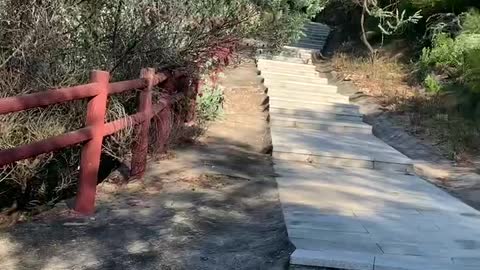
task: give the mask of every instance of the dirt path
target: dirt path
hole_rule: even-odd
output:
[[[267,118],[263,105],[265,96],[257,79],[255,65],[247,63],[238,68],[227,71],[223,83],[226,87],[225,120],[212,124],[198,144],[174,150],[174,158],[151,164],[144,184],[134,183],[122,188],[107,184],[101,186],[97,214],[91,218],[71,218],[61,205],[38,220],[21,225],[0,233],[0,269],[286,269],[289,255],[293,249],[288,240],[279,201],[270,157],[261,153],[268,152],[271,147]]]

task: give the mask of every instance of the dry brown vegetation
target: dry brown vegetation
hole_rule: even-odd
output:
[[[393,106],[397,105],[407,98],[414,96],[418,92],[418,88],[408,84],[409,76],[408,72],[410,68],[409,66],[393,59],[384,57],[377,57],[373,63],[369,57],[358,57],[343,53],[339,53],[334,56],[333,61],[334,66],[340,73],[343,80],[351,81],[357,86],[359,90],[369,95],[377,97],[381,101],[383,106]]]

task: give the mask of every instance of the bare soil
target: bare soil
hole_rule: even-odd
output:
[[[211,269],[286,269],[293,248],[288,239],[282,213],[270,157],[271,142],[268,127],[265,95],[252,62],[247,62],[237,68],[227,70],[221,84],[225,85],[225,115],[223,120],[211,124],[205,134],[193,145],[185,145],[171,152],[168,159],[150,163],[147,175],[143,182],[138,181],[122,186],[106,182],[99,186],[96,215],[89,217],[79,217],[72,213],[65,202],[25,223],[0,231],[0,269]]]

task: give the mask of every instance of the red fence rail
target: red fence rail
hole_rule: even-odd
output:
[[[36,142],[0,151],[0,168],[4,166],[20,160],[31,158],[44,153],[48,153],[81,143],[85,143],[82,148],[80,164],[80,171],[78,189],[75,205],[75,210],[84,214],[94,213],[96,189],[103,138],[121,130],[131,125],[139,125],[135,130],[135,139],[132,148],[131,175],[139,177],[144,174],[147,161],[148,135],[151,119],[173,103],[186,96],[183,92],[174,94],[175,90],[171,88],[176,86],[173,82],[178,76],[156,73],[154,69],[149,68],[141,70],[141,78],[133,80],[110,83],[110,73],[103,71],[91,71],[90,83],[72,87],[56,89],[22,96],[11,97],[0,99],[0,115],[82,99],[90,98],[87,107],[87,114],[84,128]],[[140,89],[138,100],[138,112],[133,115],[107,123],[105,121],[108,95],[120,93],[136,89]],[[152,104],[152,93],[154,86],[163,84],[170,89],[170,96],[162,99],[156,104]]]

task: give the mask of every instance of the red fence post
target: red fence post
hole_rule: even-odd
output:
[[[102,145],[105,126],[105,117],[108,93],[109,81],[109,72],[101,71],[93,71],[90,78],[92,83],[97,83],[99,88],[99,94],[90,100],[87,107],[86,126],[92,127],[92,139],[85,144],[82,149],[80,165],[80,173],[77,196],[75,206],[75,210],[83,214],[92,214],[95,209],[95,199]]]
[[[195,120],[197,115],[196,110],[197,110],[197,106],[196,98],[200,91],[202,86],[202,81],[201,83],[200,79],[196,78],[191,81],[191,83],[190,87],[186,90],[187,92],[187,99],[189,103],[189,107],[187,115],[185,121],[186,122],[190,124],[193,124]]]
[[[175,95],[176,90],[177,88],[175,84],[176,80],[174,74],[168,72],[167,79],[163,82],[161,86],[164,93],[169,94],[161,99],[168,104],[164,108],[153,117],[154,133],[153,140],[153,145],[156,154],[161,154],[165,153],[167,147],[168,141],[170,137],[174,123],[174,116],[172,115],[172,111],[171,96]]]
[[[154,128],[155,136],[154,146],[157,154],[162,154],[166,152],[168,141],[170,137],[174,123],[172,122],[174,121],[172,113],[172,107],[169,103],[164,109],[154,116],[153,121],[155,129]],[[170,103],[169,98],[165,100]]]
[[[148,149],[148,138],[151,119],[153,113],[152,110],[152,92],[154,83],[155,69],[151,68],[146,69],[142,69],[141,73],[141,77],[147,80],[147,86],[140,93],[138,99],[138,112],[143,112],[147,117],[145,121],[138,126],[138,129],[135,130],[134,141],[132,147],[132,153],[131,168],[130,175],[136,177],[140,178],[144,175],[146,168]]]

